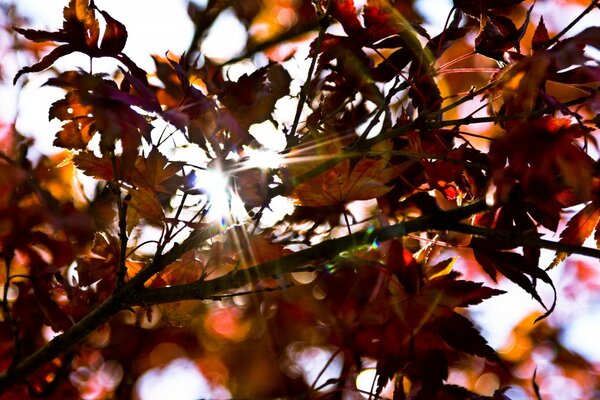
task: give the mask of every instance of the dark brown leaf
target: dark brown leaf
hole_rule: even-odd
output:
[[[541,16],[533,36],[531,46],[534,51],[537,50],[542,49],[545,44],[549,41],[549,35],[544,22],[543,16]]]

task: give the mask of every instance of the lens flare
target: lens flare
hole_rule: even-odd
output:
[[[208,169],[197,172],[196,188],[206,194],[209,208],[208,217],[219,221],[224,229],[229,223],[236,223],[244,220],[248,217],[243,202],[231,187],[231,178],[228,174],[218,169]]]
[[[259,150],[251,148],[245,148],[244,153],[248,158],[243,164],[243,168],[258,168],[263,170],[274,169],[281,167],[284,163],[284,158],[281,154],[277,152],[272,150],[262,149]]]

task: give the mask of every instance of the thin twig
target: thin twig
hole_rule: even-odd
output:
[[[593,0],[588,7],[584,10],[572,21],[562,30],[551,39],[545,43],[542,47],[543,49],[547,49],[559,41],[561,37],[562,37],[575,25],[586,15],[592,11],[596,7],[597,7],[600,0]]]
[[[293,122],[289,132],[288,132],[287,136],[294,137],[297,129],[302,110],[306,101],[312,78],[316,65],[323,39],[326,31],[330,23],[330,18],[329,14],[332,1],[328,0],[326,11],[320,19],[320,27],[318,36],[315,42],[315,53],[311,60],[311,63],[307,74],[307,78],[300,92],[299,100]]]

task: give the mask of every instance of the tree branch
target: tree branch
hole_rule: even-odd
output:
[[[268,277],[294,272],[310,264],[324,263],[334,258],[340,253],[371,244],[376,240],[380,242],[404,236],[410,233],[430,230],[438,224],[437,220],[459,221],[487,209],[485,201],[479,201],[470,205],[417,218],[387,227],[373,230],[362,231],[336,239],[331,239],[272,261],[266,262],[244,270],[235,271],[215,279],[206,281],[198,281],[188,284],[162,288],[144,288],[134,293],[128,298],[129,306],[167,303],[185,300],[206,299],[222,293]]]
[[[501,230],[466,224],[451,220],[447,220],[438,226],[451,231],[479,236],[496,240],[510,244],[520,246],[528,246],[542,249],[546,249],[573,254],[578,254],[595,258],[600,259],[600,249],[597,249],[581,246],[572,245],[567,243],[550,241],[534,236],[523,235],[511,230]]]
[[[0,374],[0,394],[12,386],[25,378],[40,367],[56,358],[85,338],[91,332],[106,322],[119,311],[130,308],[130,304],[126,300],[130,298],[130,294],[138,291],[149,278],[179,258],[188,251],[194,249],[210,238],[222,232],[217,226],[210,226],[191,233],[189,237],[180,244],[174,246],[164,254],[158,254],[149,266],[144,269],[122,287],[118,289],[106,300],[64,333],[56,337],[38,350],[21,361],[10,370]]]

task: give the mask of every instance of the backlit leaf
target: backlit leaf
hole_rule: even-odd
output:
[[[295,187],[294,195],[299,205],[315,207],[331,205],[340,205],[355,200],[366,200],[382,196],[392,189],[386,185],[395,175],[394,169],[389,166],[389,159],[384,152],[381,158],[361,158],[353,165],[350,159],[345,159],[329,170]],[[312,165],[297,166],[292,163],[288,168],[293,172],[300,173],[307,169],[311,169]],[[336,145],[328,145],[333,152],[337,150]],[[380,145],[378,149],[386,149],[386,143]],[[330,155],[335,156],[336,152]]]
[[[131,199],[128,204],[127,221],[127,229],[130,233],[142,218],[149,222],[155,224],[161,224],[164,218],[164,213],[161,205],[155,191],[146,187],[142,187],[130,190]]]
[[[599,231],[598,225],[600,221],[600,205],[596,200],[588,204],[570,219],[567,223],[566,227],[561,234],[560,242],[577,246],[581,246],[588,237],[591,236],[594,230]],[[562,252],[558,252],[555,258],[549,268],[555,267],[568,256],[568,253]]]

